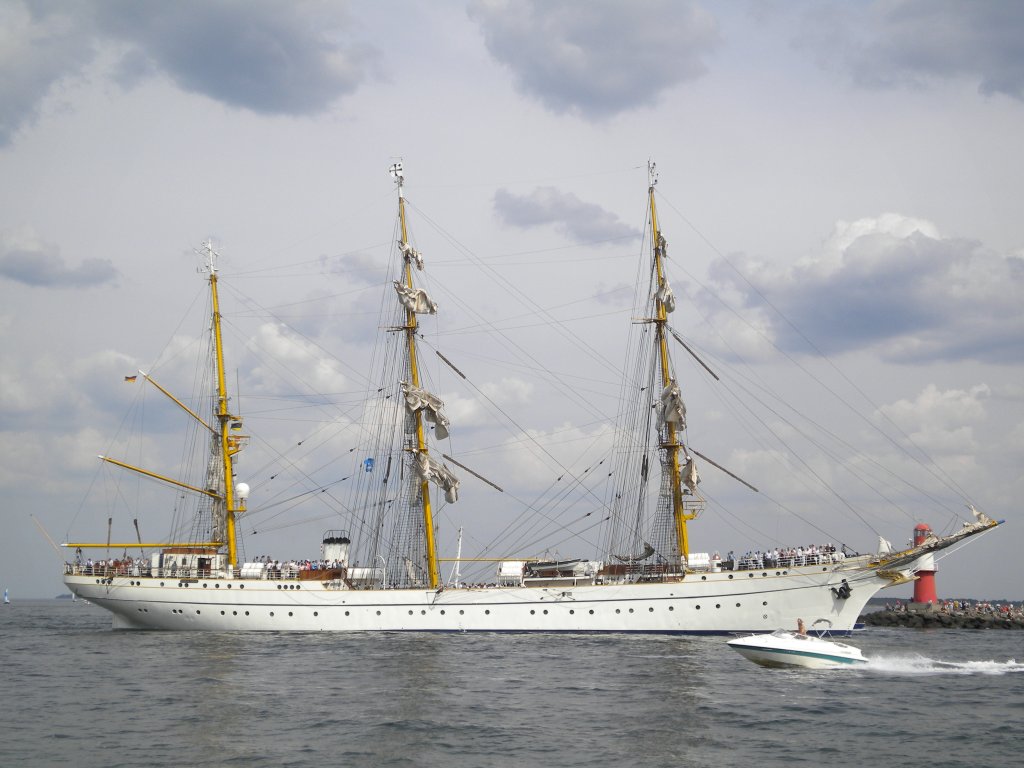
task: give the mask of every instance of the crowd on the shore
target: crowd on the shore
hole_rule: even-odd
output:
[[[1014,618],[1024,618],[1024,601],[1015,604],[1011,601],[1001,602],[993,602],[985,600],[949,599],[941,600],[935,605],[933,610],[954,616],[986,616]],[[911,603],[898,600],[892,603],[886,603],[885,610],[892,612],[900,612],[904,613],[911,609]]]

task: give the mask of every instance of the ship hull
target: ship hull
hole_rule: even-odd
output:
[[[725,634],[737,632],[763,632],[804,619],[809,625],[843,635],[850,632],[868,600],[891,581],[869,568],[852,568],[848,565],[774,570],[688,574],[683,580],[673,582],[560,586],[446,588],[438,591],[415,589],[351,589],[337,581],[207,578],[193,579],[65,574],[65,583],[73,593],[113,613],[115,628],[134,629],[241,631],[370,631]],[[852,589],[846,598],[835,595],[844,578]]]

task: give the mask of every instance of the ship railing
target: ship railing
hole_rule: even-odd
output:
[[[788,568],[832,564],[841,562],[846,558],[840,553],[809,553],[802,555],[773,557],[759,556],[739,557],[734,561],[723,561],[722,567],[726,570],[756,570],[774,568]]]
[[[161,568],[154,568],[147,562],[119,563],[78,563],[64,562],[64,575],[93,576],[103,578],[119,576],[145,578],[176,578],[181,579],[228,578],[248,581],[254,580],[295,581],[300,579],[300,569],[288,567],[260,569],[258,573],[248,573],[240,569],[234,569],[230,576],[225,572],[215,569],[178,566],[168,566]]]

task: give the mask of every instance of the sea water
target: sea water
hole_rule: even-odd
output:
[[[82,768],[229,766],[316,768],[330,766],[553,766],[811,766],[865,763],[901,766],[1019,766],[1024,740],[1024,662],[1024,631],[868,629],[849,638],[870,660],[867,666],[824,671],[764,669],[744,659],[725,645],[726,638],[622,635],[190,633],[111,631],[109,613],[80,601],[23,601],[0,607],[0,766],[75,766]]]

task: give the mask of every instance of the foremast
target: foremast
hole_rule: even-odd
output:
[[[431,589],[437,589],[440,585],[440,575],[429,483],[429,473],[421,473],[419,482],[428,584]],[[399,161],[389,168],[398,190],[400,230],[400,248],[403,258],[402,277],[407,296],[415,295],[416,291],[413,280],[413,262],[422,270],[422,262],[418,261],[419,255],[411,246],[408,235],[403,184],[404,178],[402,165]],[[416,338],[418,325],[415,302],[404,302],[406,320],[404,328],[408,369],[411,384],[415,391],[421,391],[421,379],[419,369]],[[422,408],[415,408],[409,416],[413,419],[416,457],[423,465],[429,464],[429,452],[426,439]]]
[[[668,314],[674,309],[675,303],[665,272],[664,262],[667,256],[666,242],[659,228],[655,195],[657,176],[655,163],[648,163],[648,189],[650,221],[656,289],[654,296],[655,315],[652,319],[656,330],[656,342],[662,392],[660,405],[662,430],[660,448],[663,452],[663,472],[667,472],[674,534],[682,565],[689,556],[689,547],[687,523],[696,518],[702,505],[702,501],[687,501],[686,496],[695,493],[698,480],[692,458],[688,456],[680,437],[685,427],[685,410],[675,378],[668,347]]]

